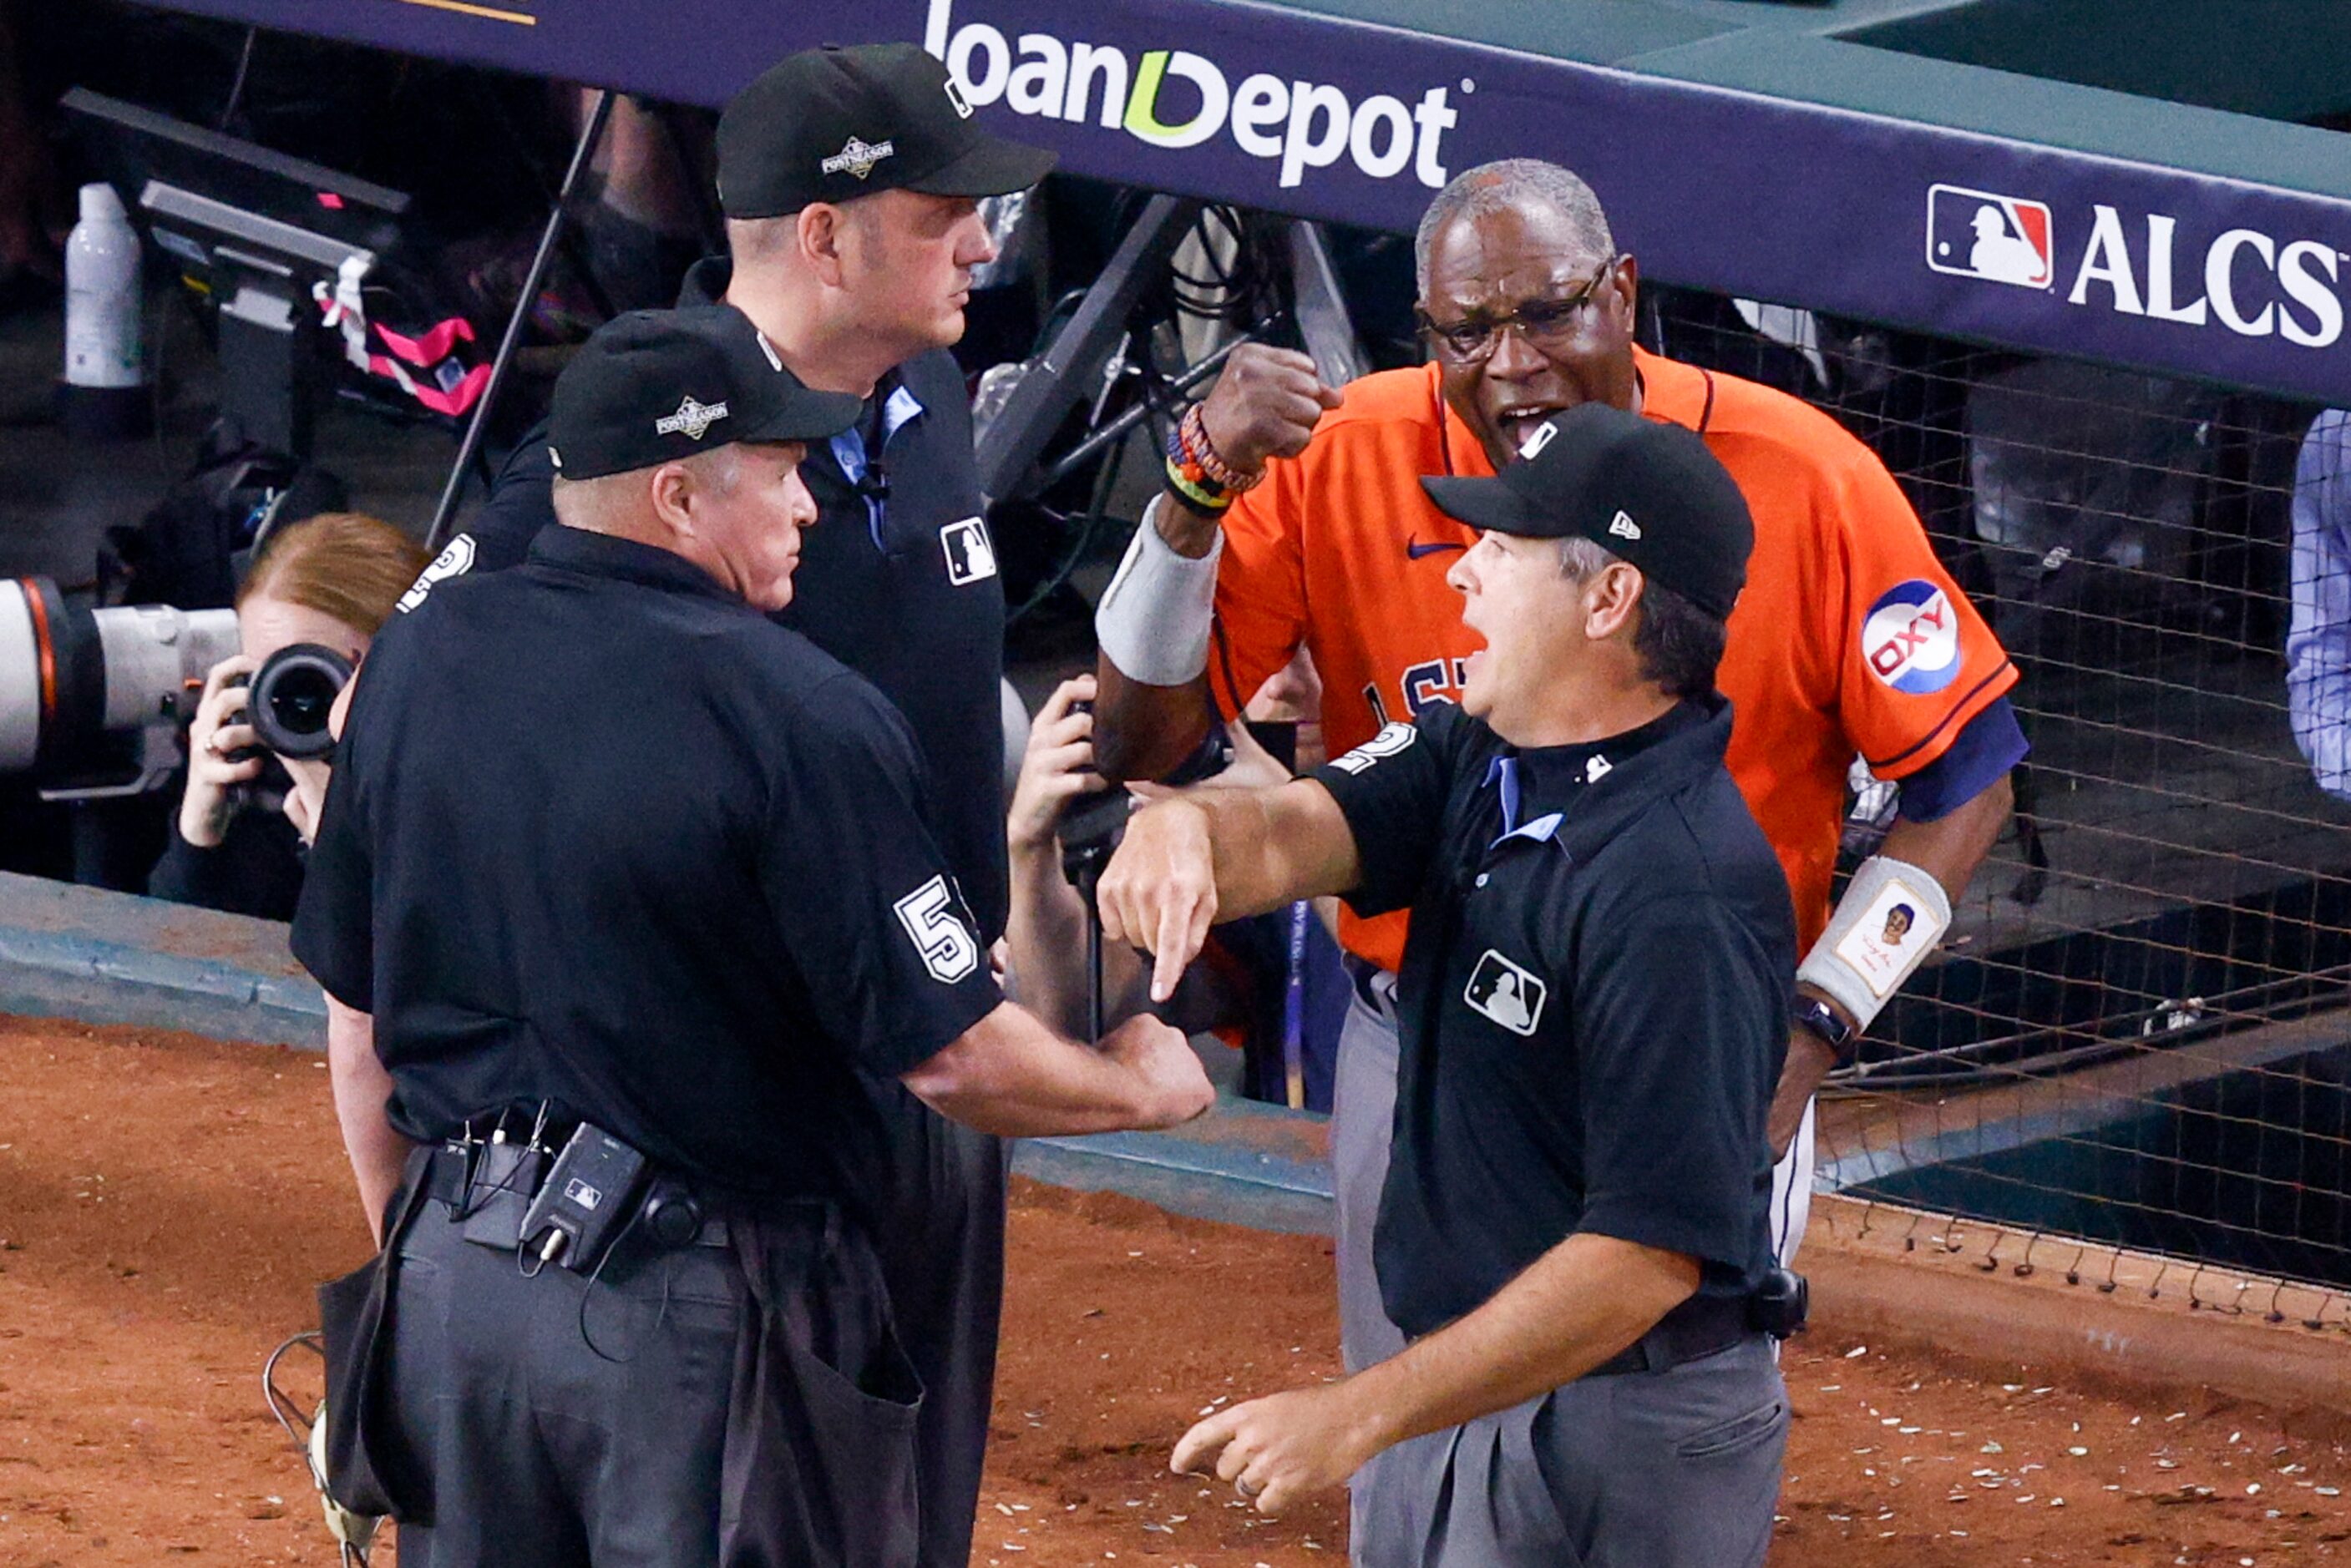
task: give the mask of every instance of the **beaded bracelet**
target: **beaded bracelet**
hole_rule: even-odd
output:
[[[1206,513],[1220,514],[1230,506],[1233,498],[1230,494],[1208,488],[1188,476],[1172,458],[1166,463],[1166,476],[1169,485],[1192,505]]]
[[[1201,404],[1194,403],[1179,423],[1177,432],[1191,457],[1207,475],[1224,490],[1235,494],[1245,493],[1263,482],[1266,472],[1261,469],[1253,474],[1243,474],[1223,461],[1216,452],[1207,434]]]
[[[1194,507],[1208,514],[1221,514],[1232,503],[1233,492],[1209,472],[1187,437],[1189,414],[1169,434],[1165,453],[1165,471],[1169,486]]]

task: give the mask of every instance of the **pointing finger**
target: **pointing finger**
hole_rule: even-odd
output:
[[[1233,1410],[1228,1409],[1195,1424],[1177,1443],[1170,1459],[1171,1471],[1177,1474],[1199,1473],[1206,1460],[1230,1441],[1234,1430]]]
[[[1160,923],[1159,938],[1155,948],[1151,995],[1154,1002],[1165,1002],[1172,997],[1191,956],[1180,946],[1187,921],[1181,909],[1171,904],[1163,912]]]

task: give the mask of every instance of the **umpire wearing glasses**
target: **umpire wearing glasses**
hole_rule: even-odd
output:
[[[1403,1051],[1394,1145],[1374,1242],[1383,1303],[1408,1344],[1343,1381],[1247,1402],[1199,1422],[1176,1449],[1176,1469],[1210,1467],[1268,1513],[1358,1472],[1356,1558],[1377,1568],[1493,1568],[1497,1563],[1757,1568],[1768,1545],[1788,1417],[1769,1334],[1793,1326],[1769,1285],[1765,1114],[1783,1052],[1794,927],[1785,877],[1722,763],[1732,717],[1713,680],[1753,535],[1739,489],[1694,433],[1589,403],[1534,429],[1523,461],[1499,477],[1425,480],[1437,505],[1481,532],[1448,574],[1485,648],[1470,658],[1460,705],[1435,702],[1309,777],[1270,791],[1182,798],[1139,813],[1100,888],[1105,929],[1153,948],[1159,992],[1196,950],[1208,922],[1339,891],[1363,914],[1412,909],[1397,992]]]
[[[381,1320],[330,1402],[356,1417],[359,1450],[402,1525],[402,1560],[440,1568],[572,1564],[914,1564],[923,1521],[914,1423],[923,1386],[897,1337],[872,1240],[894,1131],[860,1080],[894,1081],[944,1116],[1001,1136],[1169,1125],[1204,1109],[1211,1090],[1179,1034],[1139,1019],[1092,1049],[1058,1036],[1000,996],[928,814],[923,773],[904,721],[867,682],[768,616],[792,599],[801,533],[817,513],[797,471],[807,446],[847,427],[858,400],[805,389],[742,314],[723,306],[625,316],[596,336],[558,381],[550,429],[558,515],[516,570],[439,581],[375,643],[356,692],[294,933],[294,950],[330,993],[329,1065],[362,1199],[383,1230]]]

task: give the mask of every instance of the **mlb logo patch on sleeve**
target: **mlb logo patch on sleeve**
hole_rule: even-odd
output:
[[[1465,989],[1463,1000],[1470,1009],[1517,1035],[1529,1036],[1536,1031],[1547,999],[1547,985],[1522,966],[1490,949],[1482,955]]]

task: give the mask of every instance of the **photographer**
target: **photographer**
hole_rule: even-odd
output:
[[[212,668],[190,732],[188,774],[171,843],[149,876],[149,896],[266,919],[290,919],[300,888],[302,846],[315,831],[329,771],[327,761],[277,758],[262,750],[249,717],[250,681],[273,653],[298,644],[316,644],[356,664],[425,562],[422,549],[397,527],[376,518],[354,514],[322,514],[270,534],[256,555],[236,598],[241,651]],[[274,799],[279,809],[245,809]]]

